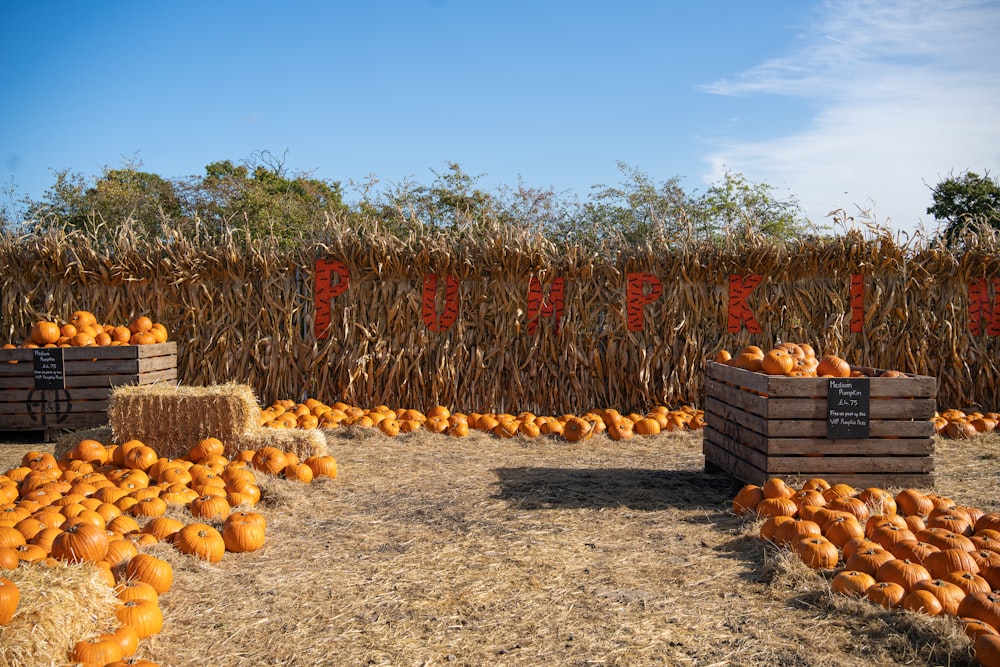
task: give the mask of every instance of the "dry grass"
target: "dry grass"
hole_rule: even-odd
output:
[[[829,594],[828,580],[759,542],[755,527],[728,512],[733,487],[725,476],[704,474],[700,436],[670,434],[619,445],[601,436],[578,446],[550,440],[502,440],[478,434],[463,440],[421,433],[392,439],[364,431],[333,431],[327,445],[340,464],[341,477],[308,485],[266,478],[262,505],[269,522],[266,548],[253,554],[228,554],[219,565],[207,565],[161,545],[155,552],[175,565],[175,588],[160,598],[167,621],[163,633],[143,643],[140,653],[165,665],[756,665],[972,665],[970,653],[954,622],[886,611]],[[937,491],[992,512],[1000,509],[996,483],[1000,461],[1000,435],[964,442],[938,441]],[[0,447],[0,466],[10,467],[31,444]]]
[[[65,565],[23,567],[13,571],[1,571],[0,575],[13,581],[19,587],[20,599],[17,613],[8,625],[0,626],[0,667],[21,667],[27,665],[58,665],[67,662],[68,651],[75,643],[115,629],[118,625],[114,612],[117,601],[114,593],[91,563]]]

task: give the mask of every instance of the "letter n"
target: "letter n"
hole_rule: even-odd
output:
[[[627,274],[627,327],[629,331],[642,331],[644,327],[644,307],[659,298],[662,293],[662,284],[658,278],[652,274],[635,272]]]
[[[552,318],[554,332],[559,333],[560,322],[564,312],[565,292],[565,282],[563,277],[557,277],[553,278],[547,294],[543,291],[542,283],[536,276],[532,276],[529,281],[527,304],[527,331],[529,335],[533,335],[537,332],[539,318]]]
[[[427,273],[424,277],[422,301],[422,317],[425,324],[431,331],[442,332],[450,328],[457,321],[458,309],[458,294],[460,282],[453,274],[446,275],[443,310],[439,315],[437,307],[437,292],[438,276],[434,273]]]

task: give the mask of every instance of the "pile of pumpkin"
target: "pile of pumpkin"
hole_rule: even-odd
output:
[[[957,505],[952,499],[909,488],[893,495],[881,488],[856,489],[848,484],[830,484],[820,478],[807,481],[799,490],[791,487],[779,478],[770,478],[762,486],[746,485],[737,493],[732,506],[735,513],[763,518],[759,533],[763,539],[795,552],[808,567],[818,570],[835,570],[842,562],[844,567],[831,578],[831,589],[838,593],[867,600],[887,608],[900,608],[930,615],[950,614],[961,619],[982,665],[990,667],[1000,664],[1000,512],[985,514],[977,508]]]
[[[139,345],[167,342],[169,332],[162,323],[152,321],[149,317],[142,315],[135,318],[126,325],[100,324],[96,316],[90,311],[80,310],[75,312],[62,324],[57,321],[36,321],[29,334],[22,342],[20,346],[25,348],[48,347],[77,347],[100,346]],[[3,349],[15,349],[17,345],[12,343],[3,345]]]
[[[144,662],[117,663],[136,652],[138,641],[161,631],[163,620],[157,597],[171,589],[173,574],[170,563],[141,551],[147,545],[166,541],[179,551],[213,563],[221,560],[226,552],[249,552],[263,547],[267,520],[253,508],[261,498],[256,474],[276,475],[307,483],[319,476],[337,477],[336,460],[331,456],[311,456],[300,462],[294,454],[272,447],[241,451],[231,459],[225,456],[222,441],[209,437],[194,444],[183,459],[164,458],[138,439],[111,446],[86,438],[58,460],[47,452],[27,452],[18,466],[0,475],[0,571],[26,567],[43,567],[65,562],[94,564],[122,603],[115,611],[121,626],[113,632],[81,640],[72,649],[69,660],[91,665],[152,664]],[[8,623],[15,615],[20,596],[15,582],[0,577],[0,624]],[[170,505],[186,507],[190,522],[166,516]]]
[[[602,432],[615,441],[631,440],[635,435],[650,436],[664,432],[700,429],[705,426],[704,411],[687,406],[672,410],[664,406],[656,406],[646,414],[632,413],[623,415],[614,409],[591,410],[581,415],[543,416],[524,411],[516,415],[503,413],[460,413],[440,405],[423,412],[413,409],[394,410],[384,405],[367,409],[338,402],[328,405],[311,398],[301,403],[288,400],[279,400],[262,410],[258,422],[261,426],[273,428],[333,428],[349,426],[377,429],[389,437],[421,430],[459,437],[466,436],[473,430],[487,432],[502,438],[556,436],[571,442],[584,441]]]
[[[992,412],[971,411],[967,413],[957,409],[949,409],[935,415],[931,420],[937,433],[942,436],[955,439],[966,439],[981,433],[988,434],[994,432],[1000,422],[1000,413]]]
[[[734,356],[728,350],[722,349],[714,355],[713,361],[755,372],[771,375],[794,377],[860,377],[865,375],[860,371],[853,369],[846,360],[836,355],[830,354],[818,358],[813,346],[807,343],[798,343],[786,342],[777,344],[767,351],[756,345],[745,346]],[[881,371],[880,377],[906,377],[905,373],[893,370]]]

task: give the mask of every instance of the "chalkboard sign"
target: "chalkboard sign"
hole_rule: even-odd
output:
[[[828,403],[827,434],[829,439],[860,439],[869,437],[870,398],[870,388],[869,377],[859,378],[830,378],[828,386]]]
[[[33,352],[33,372],[35,389],[65,389],[64,357],[62,348],[35,348]]]

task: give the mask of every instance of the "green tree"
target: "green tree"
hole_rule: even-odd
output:
[[[206,166],[204,178],[189,180],[184,186],[186,205],[190,217],[198,216],[202,227],[210,234],[218,234],[233,228],[244,228],[254,238],[272,237],[285,245],[320,233],[326,224],[327,216],[344,215],[350,210],[344,202],[340,183],[318,179],[305,172],[290,174],[285,167],[284,161],[265,151],[255,154],[248,162],[238,165],[229,160],[215,162]]]
[[[950,245],[957,243],[968,229],[974,230],[977,224],[988,225],[1000,230],[1000,183],[986,172],[981,176],[976,173],[967,171],[959,176],[949,176],[932,188],[933,205],[927,208],[927,212],[945,224],[943,235],[946,242]]]
[[[679,176],[657,183],[645,173],[623,162],[617,165],[624,178],[618,186],[595,185],[589,198],[582,206],[578,219],[569,221],[577,230],[577,234],[595,241],[616,238],[625,243],[637,243],[668,238],[679,235],[686,236],[690,228],[689,208],[691,204],[690,199],[681,186]]]
[[[477,225],[482,220],[495,218],[498,210],[496,197],[478,187],[477,183],[481,177],[467,174],[458,163],[450,162],[444,172],[431,171],[435,178],[428,186],[408,178],[389,186],[372,196],[370,188],[361,205],[362,212],[390,224],[391,228],[403,229],[413,225],[421,225],[441,230],[466,228]]]
[[[743,174],[727,171],[720,182],[713,183],[705,192],[691,203],[694,226],[697,235],[714,240],[720,240],[726,237],[743,237],[749,235],[758,235],[781,241],[793,240],[807,231],[810,225],[795,197],[779,198],[771,184],[750,182]]]
[[[101,176],[90,182],[83,175],[66,170],[56,172],[56,181],[46,192],[41,201],[30,203],[27,216],[33,227],[52,225],[63,228],[86,231],[103,241],[111,239],[122,225],[129,225],[132,231],[143,237],[152,238],[162,233],[165,221],[181,219],[183,213],[180,199],[173,183],[155,174],[143,171],[132,163],[117,169],[105,167]]]

